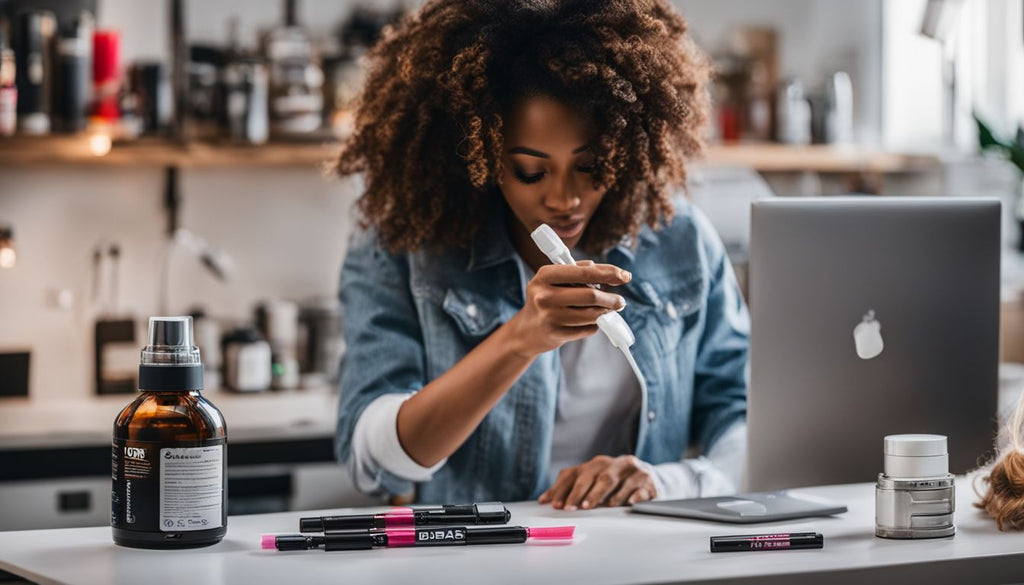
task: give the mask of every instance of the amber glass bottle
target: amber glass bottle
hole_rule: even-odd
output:
[[[149,344],[142,351],[139,378],[140,395],[120,412],[114,424],[112,451],[112,505],[111,522],[114,542],[120,545],[145,548],[179,548],[205,546],[220,542],[227,530],[226,449],[226,425],[220,410],[200,395],[203,385],[202,367],[198,348],[194,347],[191,317],[152,317],[149,324]]]

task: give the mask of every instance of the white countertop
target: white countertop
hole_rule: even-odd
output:
[[[168,584],[359,583],[402,584],[425,582],[449,585],[476,584],[586,583],[590,585],[637,583],[678,583],[699,581],[785,583],[905,582],[910,583],[1003,583],[1024,579],[1024,533],[999,533],[994,522],[971,505],[976,498],[965,478],[957,478],[957,535],[951,538],[909,541],[877,539],[873,534],[874,486],[869,484],[808,488],[804,491],[845,503],[850,511],[840,516],[761,525],[731,525],[633,514],[623,508],[562,512],[530,502],[510,504],[513,525],[540,526],[577,525],[576,538],[571,544],[534,544],[390,549],[337,552],[309,551],[284,553],[259,549],[260,534],[295,532],[299,517],[329,513],[325,511],[230,517],[226,539],[214,546],[197,549],[158,551],[123,548],[113,544],[109,527],[13,532],[0,532],[0,568],[42,584]],[[824,535],[824,549],[711,554],[708,549],[710,535],[769,533],[785,531],[818,531]]]
[[[122,408],[135,398],[135,394],[122,394],[63,401],[46,401],[27,399],[5,399],[0,402],[0,449],[55,448],[70,446],[109,445],[114,420]],[[299,390],[271,391],[254,394],[243,394],[226,391],[204,391],[202,395],[215,404],[224,414],[232,441],[265,441],[306,437],[333,437],[337,420],[338,394],[333,388],[321,387]],[[999,407],[1000,420],[1007,418],[1024,386],[1024,364],[1005,362],[1000,364]]]
[[[121,409],[135,399],[138,393],[99,396],[82,399],[59,401],[36,401],[29,399],[11,399],[0,402],[0,448],[24,448],[74,446],[109,443],[114,421]],[[308,436],[333,436],[337,418],[338,393],[329,387],[245,394],[226,391],[203,391],[202,395],[224,413],[232,439],[245,441]]]

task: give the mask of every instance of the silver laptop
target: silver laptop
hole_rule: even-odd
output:
[[[988,199],[932,198],[829,197],[825,198],[785,198],[753,202],[750,256],[751,363],[748,412],[748,461],[745,487],[749,490],[767,490],[809,485],[874,481],[883,469],[883,437],[890,434],[929,433],[947,435],[951,473],[964,473],[992,452],[996,429],[999,325],[1000,202]]]

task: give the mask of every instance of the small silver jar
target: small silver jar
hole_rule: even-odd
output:
[[[884,442],[884,472],[879,475],[876,487],[876,536],[885,538],[912,539],[946,537],[955,534],[954,516],[955,506],[954,476],[948,472],[947,440],[944,435],[886,435]]]

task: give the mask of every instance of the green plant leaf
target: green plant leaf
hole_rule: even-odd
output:
[[[1024,149],[1015,147],[1009,150],[1010,154],[1010,161],[1024,174]]]
[[[1003,152],[1011,162],[1024,174],[1024,127],[1018,126],[1016,134],[1013,142],[1001,142],[992,131],[980,118],[975,111],[973,115],[978,127],[979,145],[982,150],[999,150]]]
[[[982,150],[997,148],[1008,149],[1010,146],[999,141],[989,127],[981,120],[979,116],[975,113],[974,118],[978,127],[979,143]]]

